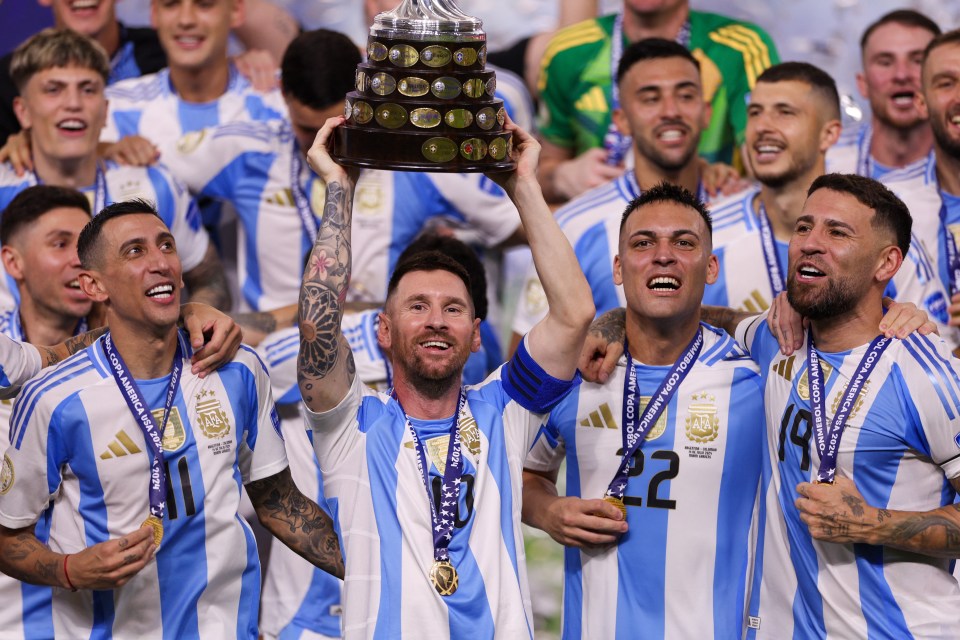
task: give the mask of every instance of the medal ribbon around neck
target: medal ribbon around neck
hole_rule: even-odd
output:
[[[105,208],[106,204],[107,185],[104,171],[100,161],[96,163],[95,183],[93,209],[92,210],[93,216],[97,215]],[[34,177],[37,184],[41,185],[45,184],[38,174],[34,170]]]
[[[957,286],[960,286],[960,257],[955,238],[947,224],[947,214],[948,214],[946,202],[943,198],[938,179],[936,185],[938,197],[941,199],[941,207],[939,212],[940,222],[944,235],[948,275],[949,279],[948,286],[949,290],[948,293],[951,298],[959,291]]]
[[[166,395],[161,424],[158,426],[135,380],[124,361],[112,344],[111,334],[108,332],[104,337],[103,348],[109,362],[114,379],[130,410],[137,422],[151,451],[152,456],[149,494],[150,514],[161,522],[165,511],[166,489],[165,469],[163,463],[162,436],[179,388],[182,369],[183,351],[178,337]]]
[[[619,108],[620,102],[619,89],[617,79],[618,68],[623,52],[623,11],[616,15],[613,27],[611,47],[611,70],[610,74],[611,88],[611,98],[610,113]],[[631,147],[632,139],[620,132],[616,126],[611,121],[603,140],[603,147],[608,152],[606,164],[613,166],[619,165],[625,158]],[[691,34],[689,17],[681,27],[676,38],[676,42],[689,49]]]
[[[291,191],[304,231],[308,237],[311,245],[315,242],[318,234],[318,225],[310,205],[309,200],[300,182],[303,164],[301,159],[299,146],[294,140],[291,161]]]
[[[429,469],[429,461],[422,443],[408,416],[404,412],[407,428],[411,434],[417,456],[417,466],[424,484],[431,513],[431,526],[433,534],[434,558],[436,562],[449,562],[448,548],[451,541],[455,518],[459,504],[460,480],[462,475],[463,465],[459,424],[461,415],[466,405],[466,390],[461,387],[456,411],[451,421],[449,443],[440,491],[441,505],[435,505],[430,488]],[[391,395],[404,410],[394,390]]]
[[[827,426],[823,376],[819,355],[815,347],[812,334],[808,334],[808,380],[811,408],[811,420],[814,430],[815,443],[820,460],[816,483],[833,483],[836,469],[839,444],[849,416],[864,385],[885,349],[889,346],[891,339],[878,335],[869,345],[846,389],[831,423]]]
[[[783,270],[780,263],[776,248],[775,240],[771,224],[764,205],[760,201],[758,219],[759,219],[761,243],[772,293],[772,298],[776,298],[784,289],[784,283]]]
[[[631,458],[640,447],[648,431],[657,421],[666,408],[698,357],[703,345],[703,334],[698,326],[696,334],[678,360],[673,364],[638,420],[639,387],[632,357],[625,343],[627,373],[624,380],[622,418],[623,457],[616,473],[605,493],[605,497],[614,498],[621,503],[626,489]]]

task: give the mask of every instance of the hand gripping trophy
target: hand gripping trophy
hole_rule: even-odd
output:
[[[406,0],[395,10],[378,14],[371,28],[367,49],[368,60],[357,67],[355,90],[347,94],[345,112],[347,122],[337,130],[334,157],[343,164],[382,169],[442,172],[475,172],[514,168],[510,158],[511,134],[503,130],[505,114],[502,100],[495,99],[496,80],[494,72],[486,70],[486,37],[481,28],[482,22],[461,12],[452,0]]]

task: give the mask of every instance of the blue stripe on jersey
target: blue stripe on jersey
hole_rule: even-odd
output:
[[[583,620],[583,583],[581,550],[574,547],[564,547],[564,587],[562,623],[562,638],[571,640],[581,638],[583,634],[582,624]],[[582,496],[582,489],[580,479],[579,461],[577,456],[566,455],[566,494],[572,496]],[[551,421],[556,420],[557,424],[576,424],[578,402],[564,402],[557,407],[551,415]],[[568,450],[575,450],[577,433],[573,428],[572,436],[565,441]]]
[[[237,635],[238,639],[255,640],[259,637],[259,621],[258,617],[260,598],[260,567],[256,540],[250,527],[238,513],[235,517],[238,524],[243,530],[246,547],[246,567],[242,575],[241,584],[241,591],[238,605]],[[239,484],[240,479],[238,470],[235,474]]]
[[[131,136],[139,134],[142,110],[119,111],[115,111],[112,116],[119,138]]]
[[[22,614],[22,621],[25,638],[55,638],[52,614],[52,588],[21,582]],[[48,544],[51,522],[52,506],[49,506],[40,517],[34,529],[35,537],[44,544]]]
[[[310,583],[301,603],[290,622],[279,634],[279,640],[296,640],[304,629],[326,636],[339,637],[341,632],[339,618],[330,613],[331,609],[339,604],[341,599],[341,581],[325,571],[313,569]],[[313,464],[318,485],[318,490],[315,500],[322,508],[327,509],[323,488],[323,479],[318,464]],[[312,430],[308,430],[307,433],[312,445],[313,439]]]
[[[256,121],[278,120],[282,119],[286,116],[267,106],[261,96],[252,94],[245,95],[244,105],[249,117]]]
[[[178,99],[176,103],[177,107],[178,119],[181,125],[182,133],[187,133],[200,130],[218,125],[220,120],[219,105],[219,99],[205,103],[189,103],[183,100]]]
[[[234,201],[236,211],[244,228],[251,231],[245,234],[246,263],[242,268],[242,272],[245,276],[241,286],[244,298],[252,308],[258,309],[263,289],[257,251],[257,218],[260,201],[264,194],[270,168],[276,160],[276,155],[272,153],[254,152],[244,152],[229,162],[216,176],[200,189],[201,194],[216,198]]]
[[[589,192],[586,196],[575,200],[569,204],[558,210],[555,217],[561,228],[566,228],[570,223],[581,215],[588,214],[598,207],[604,206],[610,202],[623,201],[620,192],[611,185],[606,186],[606,187]]]
[[[166,175],[153,166],[146,167],[147,174],[155,190],[157,198],[156,206],[161,218],[168,229],[172,229],[176,213],[176,202],[171,189],[171,183]],[[191,224],[191,228],[198,228]]]
[[[770,457],[765,449],[761,456],[761,472],[758,508],[758,528],[754,559],[753,576],[747,576],[747,580],[751,582],[751,597],[747,607],[748,614],[752,616],[759,612],[760,606],[761,583],[763,574],[764,566],[763,562],[764,558],[766,524],[768,516],[766,496],[772,485],[773,472]],[[746,640],[755,640],[757,633],[757,629],[747,627]]]
[[[892,591],[884,576],[884,547],[864,544],[853,544],[860,584],[859,594],[861,607],[867,626],[867,638],[909,638],[914,637],[906,622],[902,611],[893,595]]]
[[[142,73],[137,63],[134,51],[134,44],[131,40],[123,44],[113,56],[111,60],[111,69],[108,80],[108,84],[112,84],[125,79],[140,77]]]
[[[580,382],[579,372],[575,372],[572,380],[561,380],[553,377],[544,370],[527,350],[525,341],[521,341],[509,362],[503,367],[502,384],[507,395],[531,413],[545,413],[554,407],[565,397],[566,393]]]
[[[586,266],[585,274],[592,292],[597,315],[607,311],[622,306],[616,285],[613,280],[613,256],[610,255],[606,229],[605,224],[601,221],[581,235],[574,248],[575,254],[582,267]]]
[[[398,427],[406,423],[395,402],[385,406],[378,396],[363,397],[358,415],[358,425],[367,425],[365,446],[366,462],[371,486],[378,489],[371,492],[374,513],[388,515],[377,519],[380,553],[380,595],[374,639],[388,639],[400,636],[402,609],[402,570],[397,559],[402,557],[402,535],[397,518],[389,516],[396,513],[396,496],[398,480],[396,460],[385,460],[385,456],[400,451],[403,432]],[[383,422],[376,428],[370,428],[378,421]]]
[[[485,401],[468,403],[476,423],[489,443],[487,463],[487,469],[497,483],[500,499],[500,529],[502,541],[509,557],[515,576],[519,577],[517,548],[515,543],[513,517],[514,512],[512,483],[507,455],[508,447],[504,440],[503,415],[499,398],[490,398],[491,394],[500,394],[497,385],[488,385],[479,389],[478,396]],[[461,543],[473,562],[470,573],[476,575],[474,579],[467,578],[467,583],[477,585],[479,592],[476,596],[476,602],[481,605],[484,613],[482,620],[487,625],[478,625],[482,618],[476,618],[472,623],[472,627],[453,625],[455,615],[451,612],[451,633],[453,637],[464,629],[471,628],[474,638],[494,638],[496,630],[493,626],[492,615],[482,578],[473,559],[467,538]],[[472,517],[468,525],[471,534],[474,519]],[[529,637],[533,637],[533,631],[527,624]],[[516,353],[526,349],[521,344]],[[471,624],[469,619],[465,619],[462,623]]]
[[[940,398],[948,417],[953,420],[960,411],[958,407],[960,401],[954,388],[951,384],[951,375],[955,378],[952,368],[943,360],[939,357],[929,338],[915,339],[911,337],[905,341],[905,345],[924,370]],[[950,370],[948,374],[944,369]]]
[[[632,464],[624,501],[628,506],[640,504],[640,508],[627,508],[628,531],[621,538],[617,551],[619,574],[625,577],[641,565],[645,571],[643,581],[621,579],[618,584],[616,634],[618,638],[634,637],[638,628],[649,638],[665,638],[665,593],[667,537],[670,509],[650,508],[647,491],[653,477],[667,468],[668,463],[656,457],[661,450],[675,451],[677,408],[677,395],[673,396],[665,411],[667,426],[663,434],[654,441],[642,445]],[[666,367],[647,367],[638,371],[638,393],[642,396],[652,397],[666,372]],[[670,495],[671,480],[666,480],[658,486],[657,495],[662,497]],[[630,536],[642,536],[644,544],[629,544]],[[646,461],[641,464],[640,455]]]
[[[51,372],[33,380],[23,387],[14,408],[14,412],[11,418],[11,429],[10,436],[11,444],[19,449],[22,443],[26,425],[28,424],[40,395],[46,392],[53,387],[86,373],[94,368],[85,350],[65,361]]]
[[[199,463],[197,445],[193,428],[184,425],[186,440],[179,451],[164,453],[168,481],[173,494],[167,496],[168,506],[165,519],[166,542],[169,546],[165,553],[156,555],[159,584],[178,584],[181,588],[164,592],[164,605],[161,611],[164,639],[199,635],[197,600],[207,585],[208,574],[206,554],[206,535],[204,521],[205,485]],[[140,388],[148,387],[150,406],[162,406],[161,391],[157,385],[144,385]],[[186,403],[181,392],[175,404],[184,420],[188,416]]]
[[[751,521],[741,516],[752,511],[751,505],[756,502],[756,494],[743,486],[742,478],[760,478],[762,454],[748,457],[743,452],[755,451],[766,453],[756,444],[764,438],[764,428],[753,428],[748,421],[738,420],[741,428],[728,430],[723,469],[736,471],[721,474],[718,495],[718,518],[716,526],[716,551],[714,563],[713,602],[714,638],[733,638],[741,636],[743,625],[742,612],[727,605],[730,592],[736,589],[737,595],[735,602],[744,603],[746,596],[747,557],[741,551],[749,536]],[[731,386],[730,406],[746,411],[752,403],[758,417],[763,415],[762,399],[764,391],[761,381],[752,370],[744,367],[735,370]],[[729,338],[718,343],[728,345],[723,354],[729,350]]]

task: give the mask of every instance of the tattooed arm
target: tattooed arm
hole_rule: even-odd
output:
[[[795,501],[802,520],[816,539],[840,543],[863,543],[888,546],[911,552],[942,558],[960,558],[960,505],[954,504],[924,512],[894,511],[870,506],[850,479],[838,476],[833,484],[800,483],[796,488],[800,497]],[[949,481],[960,492],[960,478]]]
[[[123,585],[147,564],[155,552],[152,529],[145,526],[125,536],[94,545],[74,554],[64,555],[53,551],[39,541],[34,534],[34,526],[17,529],[10,529],[0,526],[0,571],[26,583],[72,589],[112,589]]]
[[[344,573],[344,562],[331,517],[314,502],[301,493],[294,483],[288,467],[275,475],[247,484],[246,489],[262,525],[287,546],[315,566],[342,579]]]
[[[292,304],[269,311],[258,312],[238,313],[231,314],[232,319],[243,329],[244,342],[255,347],[269,334],[280,329],[287,328],[296,325],[298,312],[298,305]]]
[[[345,121],[343,117],[329,118],[321,130],[308,154],[310,167],[326,182],[326,195],[321,225],[304,273],[300,292],[299,307],[300,347],[298,359],[298,380],[304,404],[313,412],[323,412],[336,407],[349,391],[356,371],[351,351],[342,333],[341,324],[351,272],[351,235],[350,230],[355,179],[331,159],[327,145],[336,127]]]
[[[57,345],[47,347],[41,346],[37,347],[41,355],[42,367],[52,366],[93,344],[96,340],[106,332],[106,327],[101,327],[70,338]]]

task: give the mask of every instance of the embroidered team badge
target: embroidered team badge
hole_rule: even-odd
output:
[[[222,438],[229,434],[231,427],[229,420],[223,409],[220,401],[212,390],[203,390],[196,394],[197,425],[201,431],[207,438],[214,439]]]
[[[706,392],[692,395],[693,402],[688,406],[688,415],[685,421],[685,431],[688,438],[693,442],[702,443],[712,442],[719,436],[720,422],[714,396]]]
[[[0,468],[0,495],[5,495],[10,489],[13,486],[15,479],[14,467],[12,461],[8,455],[4,453],[2,468]]]
[[[190,154],[198,148],[205,136],[205,130],[202,129],[197,131],[187,133],[178,140],[176,145],[179,153],[184,154]]]
[[[172,407],[163,433],[162,444],[163,449],[167,451],[175,451],[183,445],[186,439],[185,429],[184,429],[178,407]],[[163,418],[163,408],[151,412],[158,426]]]

